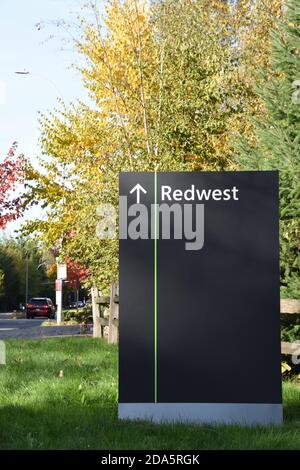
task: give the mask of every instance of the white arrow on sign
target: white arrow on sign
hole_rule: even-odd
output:
[[[134,193],[136,190],[137,196],[137,202],[139,205],[140,201],[140,195],[142,191],[145,195],[147,192],[140,184],[137,184],[131,189],[130,194]]]

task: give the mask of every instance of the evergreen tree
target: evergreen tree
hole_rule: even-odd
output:
[[[300,297],[300,256],[299,251],[300,241],[300,112],[300,0],[289,0],[284,7],[284,16],[278,25],[278,29],[271,34],[272,40],[271,66],[269,73],[261,72],[263,83],[258,92],[264,103],[265,112],[259,120],[254,121],[254,138],[250,139],[240,136],[235,146],[237,160],[241,168],[245,169],[274,170],[278,169],[280,173],[280,219],[281,241],[281,296],[286,297]]]

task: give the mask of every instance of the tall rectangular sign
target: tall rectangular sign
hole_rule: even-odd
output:
[[[278,204],[278,172],[168,172],[164,173],[120,173],[120,341],[119,364],[119,417],[123,419],[150,419],[157,422],[168,421],[217,422],[256,424],[280,423],[282,419],[280,329]]]

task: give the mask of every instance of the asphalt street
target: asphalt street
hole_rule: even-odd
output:
[[[46,320],[45,318],[25,319],[6,319],[0,318],[0,340],[9,339],[35,339],[52,336],[70,335],[79,334],[81,333],[80,325],[67,325],[59,326],[55,324],[51,326],[42,327],[41,324]]]
[[[20,330],[33,327],[40,326],[42,322],[46,320],[47,319],[42,318],[42,319],[37,318],[35,319],[0,319],[0,332],[11,331],[16,329]]]

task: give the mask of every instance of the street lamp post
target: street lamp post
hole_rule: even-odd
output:
[[[57,324],[63,321],[62,301],[63,297],[62,298],[63,285],[64,279],[67,277],[57,275],[56,286],[56,293],[57,315]],[[63,97],[61,92],[55,83],[51,80],[46,77],[37,74],[33,74],[27,70],[13,72],[18,75],[28,75],[39,78],[46,81],[52,85],[56,90],[60,96],[63,101]],[[28,257],[27,255],[26,274],[26,305],[28,301]],[[65,185],[65,175],[63,175],[64,183]],[[63,236],[62,239],[63,241]]]
[[[24,71],[15,71],[14,73],[17,75],[25,76],[29,75],[33,77],[36,77],[49,83],[53,86],[62,99],[63,99],[62,93],[61,92],[55,83],[50,79],[41,75],[33,73],[27,70],[22,70]]]
[[[30,252],[29,249],[30,248],[26,249],[25,268],[25,309],[27,305],[29,298],[29,256]],[[36,269],[38,271],[42,266],[46,264],[47,263],[43,262],[39,264]]]
[[[28,302],[29,286],[29,255],[27,251],[26,255],[26,259],[25,276],[25,306],[27,307]]]

